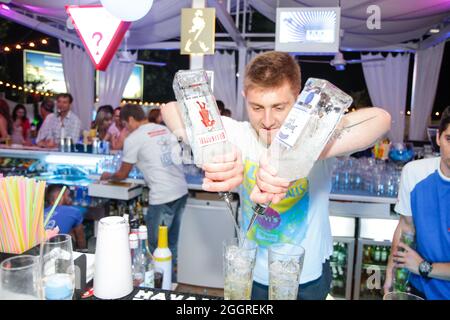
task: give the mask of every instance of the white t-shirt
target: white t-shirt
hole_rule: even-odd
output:
[[[441,157],[433,157],[410,162],[403,167],[398,197],[394,210],[398,213],[405,216],[412,216],[411,198],[411,194],[419,183],[426,180],[431,174],[436,173],[444,180],[448,181],[450,179],[443,175],[440,169],[440,165]]]
[[[271,205],[267,212],[270,219],[264,221],[258,218],[249,234],[250,238],[258,243],[257,259],[254,274],[254,280],[261,284],[268,285],[268,246],[274,243],[288,243],[300,245],[305,249],[305,257],[300,280],[301,284],[315,280],[322,275],[322,265],[333,252],[331,229],[329,219],[329,196],[331,189],[331,179],[334,159],[318,160],[307,178],[298,180],[289,188],[286,198],[276,205]],[[255,184],[255,172],[259,165],[260,156],[266,149],[265,145],[258,140],[257,134],[249,122],[239,122],[227,117],[221,117],[229,140],[241,150],[244,164],[244,180],[239,189],[242,212],[241,226],[246,230],[253,212],[251,207],[254,205],[249,196]]]
[[[150,189],[149,196],[149,204],[156,205],[171,202],[188,193],[187,184],[184,175],[180,159],[179,159],[181,150],[175,136],[164,126],[152,123],[142,125],[125,139],[123,153],[123,161],[132,164],[136,164],[139,169],[143,174],[144,178]]]

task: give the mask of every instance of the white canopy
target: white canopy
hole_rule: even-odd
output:
[[[372,0],[368,1],[354,0],[214,0],[207,0],[207,6],[216,7],[218,18],[236,44],[242,47],[244,38],[250,34],[245,35],[236,28],[235,23],[231,18],[230,13],[237,11],[245,13],[249,5],[271,20],[275,22],[276,7],[331,7],[341,6],[341,31],[342,29],[341,50],[374,50],[394,46],[398,49],[414,50],[418,48],[416,43],[404,44],[410,40],[419,39],[429,31],[431,27],[441,26],[441,32],[428,41],[428,47],[445,39],[450,33],[450,0]],[[9,12],[0,7],[0,15],[65,40],[80,43],[74,31],[66,28],[67,15],[64,8],[65,5],[86,5],[99,4],[101,1],[87,0],[12,0]],[[129,47],[135,49],[149,49],[157,47],[156,43],[172,39],[177,39],[180,35],[180,20],[181,8],[187,8],[191,6],[193,0],[154,0],[153,6],[148,14],[140,20],[133,23],[130,30]],[[368,30],[366,23],[371,13],[367,12],[369,6],[374,5],[380,7],[381,21],[381,29]],[[247,42],[247,48],[259,48],[257,43]],[[166,45],[166,49],[175,48],[174,42]],[[264,43],[259,43],[263,47],[270,48],[270,44]],[[218,49],[223,44],[218,43]],[[165,48],[161,43],[160,48]]]

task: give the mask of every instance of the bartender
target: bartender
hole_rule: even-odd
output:
[[[61,137],[71,138],[74,144],[77,142],[80,136],[81,128],[81,122],[77,115],[71,111],[73,99],[72,95],[68,93],[61,93],[63,94],[58,94],[56,98],[57,114],[51,114],[47,116],[38,133],[36,140],[37,145],[41,147],[53,148],[57,146]]]
[[[330,290],[331,274],[329,260],[333,247],[329,217],[329,196],[331,189],[331,176],[334,157],[349,154],[359,150],[363,150],[370,146],[390,129],[390,115],[381,109],[373,107],[350,113],[345,116],[343,122],[348,129],[344,130],[340,138],[329,143],[307,177],[291,182],[277,176],[277,171],[269,166],[261,157],[265,152],[289,113],[301,89],[300,67],[293,57],[286,53],[273,51],[258,55],[247,65],[244,81],[244,92],[249,122],[240,122],[227,117],[222,117],[223,122],[229,141],[238,147],[239,151],[230,157],[229,162],[204,164],[205,178],[202,188],[210,192],[229,191],[239,187],[243,221],[242,229],[247,230],[252,213],[252,203],[264,204],[272,201],[269,210],[275,224],[258,219],[249,232],[249,237],[258,244],[257,259],[254,271],[254,282],[252,288],[252,300],[268,299],[268,246],[278,243],[291,243],[303,246],[306,253],[299,285],[298,299],[313,300],[325,299]],[[172,131],[182,132],[182,122],[178,114],[175,103],[168,103],[162,109],[163,119]],[[357,125],[353,125],[367,119],[372,119]]]
[[[122,163],[120,169],[114,173],[103,172],[101,179],[123,180],[127,178],[134,165],[142,172],[145,180],[150,189],[149,194],[149,205],[148,212],[145,218],[148,232],[149,245],[152,253],[156,248],[157,242],[158,226],[164,223],[169,229],[169,248],[172,253],[173,270],[176,270],[177,254],[177,245],[182,214],[187,200],[188,191],[181,162],[177,162],[174,156],[179,155],[181,151],[176,138],[165,126],[149,122],[142,108],[135,105],[126,105],[121,109],[120,116],[121,120],[125,122],[127,129],[130,133],[124,143]]]

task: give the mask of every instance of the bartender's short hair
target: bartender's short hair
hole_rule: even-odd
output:
[[[60,98],[68,98],[70,103],[74,102],[73,101],[73,96],[69,93],[61,93],[56,96],[56,100],[58,100]]]
[[[145,119],[146,118],[144,110],[138,105],[126,104],[126,105],[122,107],[120,114],[120,119],[123,121],[128,121],[130,117],[134,118],[137,121],[141,121]]]
[[[447,129],[450,124],[450,106],[447,106],[445,110],[443,111],[440,122],[439,128],[439,132],[438,133],[440,137],[440,134],[447,130]]]
[[[51,184],[47,186],[46,195],[45,201],[47,206],[51,205],[54,200],[56,200],[56,196],[57,197],[64,186],[64,184]]]
[[[300,67],[296,60],[291,56],[288,53],[275,51],[270,51],[258,55],[247,65],[245,73],[244,86],[244,92],[256,87],[264,89],[273,88],[277,88],[281,86],[286,82],[291,86],[291,90],[296,96],[300,93],[301,85],[301,74]]]

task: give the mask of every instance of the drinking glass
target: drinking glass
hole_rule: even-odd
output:
[[[59,234],[51,238],[41,244],[40,252],[41,264],[42,284],[46,300],[71,300],[74,292],[75,284],[75,275],[72,244],[72,239],[70,235],[64,234]]]
[[[250,300],[253,280],[253,274],[256,258],[257,246],[255,242],[247,239],[240,246],[238,238],[235,238],[224,241],[224,270],[224,296],[225,300]]]
[[[300,246],[291,244],[276,244],[269,247],[269,300],[297,300],[299,282],[302,269],[305,252],[304,248]]]
[[[420,297],[409,293],[401,292],[389,292],[383,296],[383,300],[424,300],[424,299]]]
[[[0,300],[43,300],[43,295],[41,283],[41,275],[39,261],[39,257],[28,255],[23,255],[10,258],[3,261],[0,266]]]

